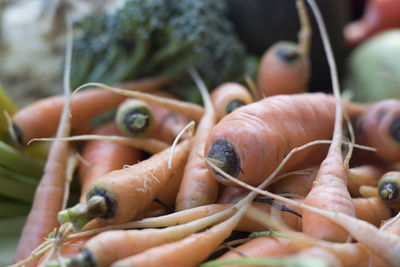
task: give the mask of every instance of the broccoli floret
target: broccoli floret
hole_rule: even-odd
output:
[[[111,14],[86,18],[76,24],[79,33],[75,39],[72,65],[73,75],[71,84],[75,87],[87,82],[93,81],[102,82],[110,84],[132,79],[158,75],[177,76],[187,76],[187,70],[191,67],[195,67],[210,89],[223,82],[241,79],[245,70],[245,62],[247,54],[244,45],[237,37],[232,24],[227,17],[227,9],[225,1],[203,0],[126,0],[123,6]],[[172,91],[179,94],[188,85],[193,84],[189,78],[173,86]]]

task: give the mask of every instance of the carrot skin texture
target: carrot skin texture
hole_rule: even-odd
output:
[[[126,165],[132,165],[137,163],[143,156],[141,151],[132,147],[127,146],[106,141],[97,140],[87,141],[82,152],[83,161],[79,168],[79,176],[81,184],[81,193],[80,202],[84,202],[86,198],[86,193],[91,184],[98,178],[114,170],[121,169]],[[114,122],[110,122],[101,126],[94,130],[93,134],[106,135],[113,135],[122,136]]]
[[[334,98],[325,94],[313,94],[283,95],[266,98],[260,101],[239,108],[226,116],[212,128],[206,142],[204,155],[213,158],[213,154],[217,149],[217,145],[224,141],[234,150],[232,163],[224,169],[231,168],[227,172],[242,181],[254,185],[260,184],[278,165],[287,153],[292,149],[313,140],[324,139],[330,139],[333,131],[334,113]],[[315,146],[302,151],[295,154],[287,164],[283,171],[291,169],[308,155],[312,155],[314,151],[318,151],[319,147]],[[360,112],[361,108],[348,103],[346,110],[351,117]],[[225,184],[233,184],[215,174],[214,175],[218,181]],[[221,147],[227,147],[223,142]],[[218,156],[214,157],[219,160]]]
[[[123,223],[133,219],[146,209],[154,199],[157,194],[163,187],[176,169],[185,162],[188,153],[191,145],[191,140],[185,140],[177,146],[174,152],[172,163],[172,168],[168,170],[168,160],[170,153],[170,148],[154,155],[148,159],[132,166],[111,172],[106,175],[101,177],[88,189],[87,200],[96,195],[104,191],[109,192],[110,196],[117,204],[110,217],[103,218],[106,222],[114,224],[119,223]]]
[[[380,167],[372,165],[362,165],[362,166],[350,168],[347,173],[348,177],[348,190],[352,197],[361,197],[359,190],[362,185],[372,186],[376,186],[380,178],[384,173],[384,169]]]
[[[353,198],[353,202],[355,207],[356,217],[360,219],[368,222],[378,227],[380,226],[382,221],[391,218],[391,212],[389,208],[385,204],[382,200],[376,197],[371,197],[369,198]]]

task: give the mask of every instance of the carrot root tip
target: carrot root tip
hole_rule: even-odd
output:
[[[237,177],[240,171],[240,159],[235,150],[234,147],[229,144],[226,140],[222,139],[218,139],[212,146],[208,152],[208,158],[213,160],[217,162],[218,167],[227,173],[234,177]],[[216,175],[218,179],[225,180],[227,179],[225,178],[213,170]]]
[[[73,207],[60,211],[57,218],[60,224],[64,224],[68,222],[72,223],[75,230],[79,231],[83,226],[91,220],[102,216],[107,213],[108,209],[106,201],[103,196],[92,196],[87,202],[78,204]]]
[[[393,121],[390,127],[390,134],[393,139],[397,142],[400,142],[400,115],[393,120]]]

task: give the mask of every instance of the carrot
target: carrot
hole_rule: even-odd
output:
[[[212,128],[206,141],[204,155],[219,162],[219,166],[229,174],[249,184],[257,185],[277,167],[279,163],[290,150],[313,140],[329,139],[333,130],[334,112],[334,100],[331,96],[321,93],[305,93],[306,94],[272,96],[237,109],[223,118]],[[311,148],[300,152],[292,158],[284,170],[292,169],[314,152],[319,153],[318,148]],[[360,107],[347,102],[346,110],[352,117],[360,111]],[[218,175],[214,175],[219,182],[227,184],[227,180]]]
[[[90,185],[98,178],[114,170],[121,169],[126,165],[133,165],[143,158],[143,154],[137,149],[119,144],[112,143],[107,141],[94,140],[86,143],[82,152],[82,157],[83,161],[79,168],[79,175],[81,186],[81,194],[80,201],[84,202],[86,197],[86,193]],[[93,134],[116,135],[121,135],[114,122],[110,122],[101,126],[94,130]]]
[[[354,204],[355,208],[356,216],[357,218],[368,222],[378,227],[381,225],[382,221],[387,219],[391,217],[391,212],[389,208],[385,204],[382,200],[376,197],[371,197],[367,198],[353,198],[352,200]]]
[[[287,177],[279,180],[273,183],[270,187],[271,191],[277,194],[283,194],[287,193],[305,197],[311,189],[314,181],[316,177],[319,170],[319,166],[315,166],[305,170],[305,173],[294,174]]]
[[[356,141],[357,143],[373,147],[377,149],[376,154],[382,159],[387,162],[396,162],[400,160],[400,101],[395,99],[390,99],[386,100],[380,101],[369,106],[356,120],[355,127]]]
[[[236,186],[225,186],[221,191],[220,195],[218,199],[218,203],[236,203],[246,195],[250,192],[246,189],[242,187]]]
[[[243,86],[237,83],[228,82],[219,86],[212,91],[211,96],[211,100],[213,104],[216,114],[218,120],[227,114],[231,113],[235,109],[253,102],[252,97],[248,90]]]
[[[206,164],[198,155],[201,155],[204,150],[205,141],[210,130],[216,124],[216,114],[207,89],[196,72],[191,71],[191,74],[197,85],[201,93],[205,108],[205,112],[198,125],[194,136],[193,145],[189,155],[180,187],[176,199],[176,210],[182,210],[198,206],[215,203],[217,198],[218,190],[218,185],[211,173]]]
[[[292,245],[290,240],[286,238],[278,237],[274,237],[262,236],[251,240],[242,245],[237,247],[233,250],[227,252],[217,259],[231,259],[238,258],[243,256],[248,257],[258,257],[279,256],[291,254],[299,250],[294,246]],[[241,254],[237,253],[240,252]]]
[[[379,195],[382,200],[389,205],[396,205],[400,204],[400,172],[398,171],[392,171],[384,174],[381,178],[378,183],[378,189]]]
[[[311,29],[308,17],[305,10],[304,3],[300,1],[296,1],[301,23],[301,30],[299,36],[299,44],[287,41],[281,41],[274,44],[265,52],[261,58],[258,74],[258,88],[261,94],[267,97],[279,94],[291,94],[304,92],[309,81],[311,69],[310,64],[309,54],[308,50],[310,45]]]
[[[176,169],[184,162],[191,144],[191,140],[185,140],[176,147],[172,161],[172,167],[168,168],[168,161],[170,153],[170,149],[166,149],[161,152],[154,155],[150,158],[137,164],[118,170],[113,171],[99,178],[92,184],[88,190],[86,202],[78,204],[71,208],[61,211],[58,216],[58,219],[61,224],[71,221],[75,228],[79,230],[89,221],[95,218],[99,218],[111,224],[126,222],[133,219],[137,216],[149,206],[157,193],[162,189]]]
[[[380,198],[379,193],[376,187],[365,185],[361,185],[363,186],[360,186],[359,190],[361,197],[367,198],[370,197],[376,197]]]
[[[377,186],[378,181],[383,174],[385,170],[381,167],[372,165],[363,165],[361,166],[355,167],[348,169],[347,173],[348,179],[348,190],[352,197],[360,197],[361,195],[359,191],[360,187],[363,185],[373,186]]]
[[[154,247],[137,254],[118,261],[113,264],[112,267],[133,266],[183,266],[187,267],[192,266],[196,266],[208,257],[220,243],[228,237],[239,222],[244,213],[245,209],[241,208],[237,213],[227,220],[212,227],[204,232],[193,234],[181,240]]]
[[[16,262],[24,259],[40,244],[44,241],[46,237],[52,230],[58,226],[57,217],[57,213],[62,209],[64,197],[64,191],[66,176],[66,171],[68,152],[68,143],[55,141],[52,145],[50,149],[47,161],[45,166],[44,173],[36,190],[32,206],[22,232],[18,245],[15,258]],[[67,35],[66,56],[63,88],[65,100],[70,98],[70,86],[69,82],[70,76],[70,66],[72,46],[72,27],[69,21],[67,21]],[[65,137],[69,135],[71,126],[68,114],[70,105],[64,104],[56,136],[59,137]],[[26,264],[26,266],[35,266],[38,260],[34,260]]]
[[[126,100],[119,105],[115,119],[115,121],[120,131],[127,136],[138,137],[148,136],[149,132],[151,131],[154,124],[153,114],[150,108],[144,101],[130,98]]]
[[[153,114],[154,124],[153,130],[149,133],[149,137],[157,139],[170,143],[172,143],[178,134],[190,121],[184,116],[177,112],[172,111],[161,106],[153,104],[149,104]],[[163,91],[157,91],[152,94],[168,98],[177,99],[172,95]]]
[[[21,144],[25,144],[30,140],[34,138],[47,137],[53,136],[56,132],[57,128],[65,101],[65,96],[51,96],[37,101],[21,109],[12,117],[13,123],[13,128],[17,136],[17,141]],[[71,120],[71,131],[82,131],[82,125],[87,131],[89,122],[97,115],[116,107],[125,99],[125,97],[105,90],[96,89],[94,90],[87,90],[77,93],[72,99],[70,108],[72,117]],[[156,89],[171,82],[157,77],[131,82],[128,87],[131,89],[144,91]]]

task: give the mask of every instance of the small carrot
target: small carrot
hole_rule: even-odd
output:
[[[221,119],[224,115],[231,113],[235,109],[253,102],[252,97],[248,90],[243,86],[237,83],[228,82],[219,86],[212,91],[211,96],[211,100],[213,104],[215,112],[216,112],[217,120]]]
[[[95,140],[91,141],[88,141],[85,145],[82,152],[82,158],[83,160],[79,168],[79,175],[81,186],[81,194],[80,201],[84,202],[86,198],[86,192],[90,185],[98,178],[114,170],[121,169],[123,166],[136,164],[143,156],[140,150],[131,147],[100,140]],[[93,134],[116,135],[121,135],[114,122],[110,122],[101,126],[94,130]]]
[[[380,178],[384,174],[384,169],[381,167],[373,165],[364,165],[355,167],[348,169],[347,173],[348,179],[348,190],[352,197],[361,197],[359,190],[360,186],[365,185],[372,186],[376,186]]]
[[[378,227],[381,225],[382,221],[391,218],[391,212],[389,208],[385,204],[382,200],[376,197],[370,197],[368,198],[353,198],[352,200],[354,204],[355,208],[356,216],[357,218],[368,222]]]
[[[17,136],[17,141],[21,144],[25,144],[30,140],[34,138],[49,137],[53,136],[56,132],[65,100],[65,96],[54,96],[45,98],[31,104],[21,109],[12,117],[14,130]],[[78,93],[72,98],[70,110],[71,110],[71,131],[77,131],[84,126],[86,131],[91,119],[102,113],[118,106],[126,97],[104,90],[96,89],[94,90],[87,90]],[[131,82],[128,87],[131,89],[144,91],[156,89],[171,82],[169,80],[159,79],[159,77],[155,77]]]
[[[304,3],[301,1],[297,1],[297,7],[301,23],[301,30],[299,34],[299,44],[287,41],[280,41],[270,47],[261,58],[258,74],[258,88],[261,94],[267,97],[279,94],[291,94],[304,92],[309,81],[311,73],[309,54],[309,50],[311,33],[311,29],[308,17],[305,10]]]
[[[370,105],[356,120],[355,127],[356,142],[360,144],[370,146],[377,149],[376,153],[379,157],[387,162],[396,162],[400,160],[400,101],[395,99],[386,99]]]
[[[361,197],[367,198],[372,197],[376,197],[380,198],[379,193],[376,187],[365,185],[361,185],[359,189],[359,194],[360,192]]]
[[[57,217],[57,213],[62,209],[64,197],[64,191],[66,176],[66,171],[68,152],[68,143],[55,141],[50,148],[49,155],[45,166],[44,173],[36,190],[33,204],[26,221],[18,244],[15,260],[17,262],[26,258],[38,245],[42,243],[50,232],[58,226]],[[69,99],[70,95],[70,66],[72,46],[72,25],[67,20],[67,36],[66,55],[63,90],[65,99]],[[69,115],[69,105],[64,104],[56,136],[59,137],[65,137],[69,135],[71,126]],[[38,260],[34,260],[26,264],[26,266],[35,266]]]
[[[149,206],[154,199],[156,194],[160,191],[174,172],[185,160],[191,144],[191,140],[185,140],[176,147],[172,161],[172,166],[168,169],[168,161],[170,153],[170,149],[166,149],[159,153],[155,154],[150,158],[137,164],[118,170],[113,171],[99,178],[92,184],[88,190],[86,202],[78,204],[71,208],[61,211],[58,216],[58,219],[61,224],[71,221],[74,225],[75,229],[81,229],[86,223],[95,218],[100,218],[108,223],[116,224],[129,221],[136,217]]]
[[[197,127],[193,142],[193,145],[189,155],[180,187],[176,199],[176,209],[178,211],[203,205],[211,204],[216,202],[218,191],[218,185],[212,174],[205,163],[198,155],[201,155],[204,150],[205,141],[210,130],[216,123],[216,115],[207,89],[197,73],[191,70],[191,74],[197,85],[201,93],[205,108],[205,113],[201,119]]]

